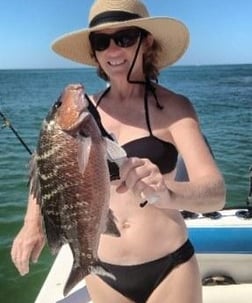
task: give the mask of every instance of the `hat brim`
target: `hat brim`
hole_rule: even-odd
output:
[[[189,43],[189,33],[185,25],[181,22],[175,19],[166,17],[146,17],[148,18],[143,18],[120,22],[113,22],[99,25],[95,27],[83,29],[69,33],[58,38],[52,44],[52,49],[58,54],[66,58],[76,62],[92,66],[97,66],[97,63],[91,54],[92,52],[89,41],[89,36],[90,32],[111,28],[118,28],[136,26],[144,29],[151,33],[161,47],[161,52],[159,55],[157,62],[157,67],[160,69],[168,66],[174,63],[183,55],[187,48]]]

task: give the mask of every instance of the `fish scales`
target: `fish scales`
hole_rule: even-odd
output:
[[[69,85],[65,90],[44,121],[41,129],[36,152],[31,163],[31,193],[37,198],[43,216],[48,243],[53,253],[57,252],[64,243],[69,243],[73,254],[74,264],[63,293],[67,294],[73,286],[93,270],[99,271],[96,266],[98,245],[101,233],[105,230],[109,215],[109,204],[110,182],[106,152],[106,144],[94,119],[87,109],[88,103],[84,95],[84,88],[80,85]],[[109,221],[116,236],[120,235],[114,222]]]

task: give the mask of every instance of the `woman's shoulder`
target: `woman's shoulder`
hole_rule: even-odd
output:
[[[166,112],[166,110],[173,113],[173,114],[177,113],[184,114],[186,113],[191,114],[189,113],[194,114],[195,112],[194,108],[192,103],[188,97],[182,94],[178,93],[163,86],[159,85],[157,87],[157,95],[160,102],[160,103],[164,109]]]

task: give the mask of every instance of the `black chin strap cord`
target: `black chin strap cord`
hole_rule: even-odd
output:
[[[139,41],[134,57],[128,73],[127,76],[127,80],[129,83],[136,84],[140,84],[145,86],[144,100],[146,105],[148,98],[148,92],[151,92],[153,96],[155,99],[157,108],[162,109],[163,109],[163,107],[159,102],[157,97],[155,88],[152,84],[149,78],[147,78],[146,76],[145,81],[131,80],[130,77],[132,73],[132,71],[135,65],[135,63],[137,59],[142,42],[145,36],[146,35],[142,32],[141,32]]]

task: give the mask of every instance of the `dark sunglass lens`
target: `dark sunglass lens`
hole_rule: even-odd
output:
[[[113,39],[117,46],[125,48],[129,47],[135,44],[140,36],[141,32],[141,30],[135,28],[131,28],[131,29],[122,30],[117,32],[113,34],[93,33],[90,34],[89,38],[91,46],[94,52],[95,51],[103,51],[107,49],[109,47],[111,38]]]
[[[110,36],[105,34],[101,34],[92,33],[89,37],[92,49],[96,51],[102,51],[109,47],[110,41]]]
[[[118,46],[126,48],[127,47],[129,47],[135,44],[137,40],[140,35],[140,31],[135,29],[129,29],[131,30],[127,30],[121,31],[119,32],[114,35],[114,40]]]

